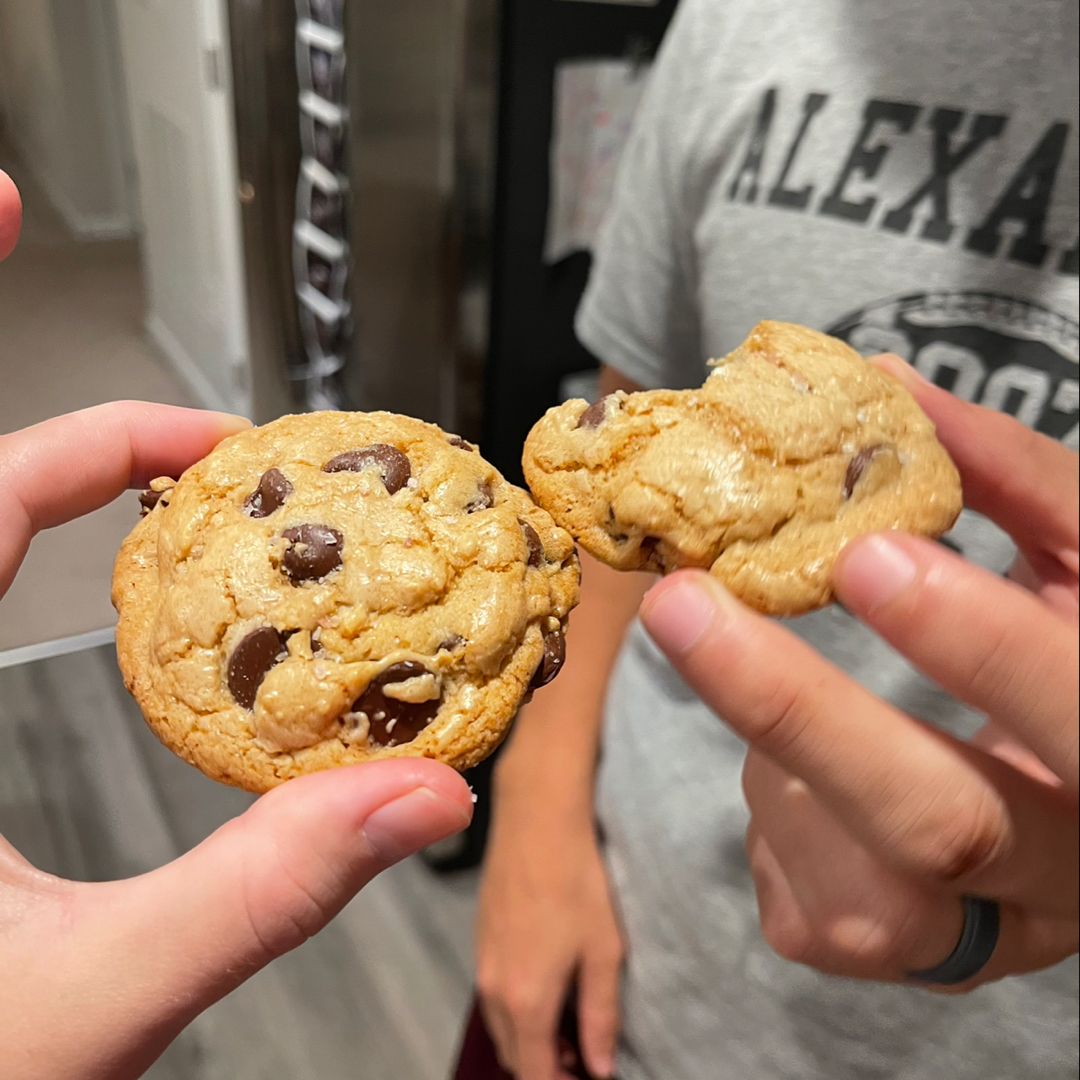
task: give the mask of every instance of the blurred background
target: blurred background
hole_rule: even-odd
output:
[[[485,456],[516,482],[524,433],[544,410],[567,396],[591,396],[595,362],[575,340],[572,323],[623,143],[674,0],[0,0],[0,165],[21,188],[25,209],[23,240],[0,270],[0,434],[102,400],[131,397],[239,411],[262,423],[286,412],[331,408],[388,409],[426,418],[481,444]],[[14,586],[0,603],[0,831],[43,869],[87,880],[137,873],[176,856],[246,805],[248,797],[214,785],[158,747],[122,688],[113,659],[109,581],[114,553],[138,514],[134,496],[39,537]],[[399,866],[366,890],[324,934],[259,976],[197,1022],[151,1071],[151,1077],[363,1077],[420,1080],[447,1076],[470,999],[472,902],[486,819],[482,811],[472,834],[455,847]],[[471,777],[484,803],[485,771]]]

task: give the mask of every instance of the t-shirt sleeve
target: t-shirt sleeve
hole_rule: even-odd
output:
[[[693,0],[683,0],[670,26],[654,64],[629,138],[621,157],[611,204],[598,236],[590,277],[575,319],[575,332],[585,347],[604,363],[646,387],[683,387],[699,385],[704,376],[688,207],[683,194],[685,139],[689,119],[702,107],[692,90],[690,73],[694,71],[695,7]]]

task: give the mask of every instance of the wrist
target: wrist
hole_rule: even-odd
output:
[[[595,763],[593,757],[584,753],[576,754],[550,740],[519,738],[515,735],[514,739],[503,751],[494,770],[493,798],[497,818],[523,811],[530,814],[541,811],[547,820],[565,822],[575,827],[592,826],[595,779]]]

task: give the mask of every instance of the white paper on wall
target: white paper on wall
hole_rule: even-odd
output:
[[[551,264],[579,250],[591,251],[601,222],[610,201],[619,156],[624,146],[646,81],[648,66],[629,60],[565,60],[556,70],[552,142],[550,152],[550,195],[544,257]]]

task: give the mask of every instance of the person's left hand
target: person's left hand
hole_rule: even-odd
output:
[[[958,741],[875,698],[783,628],[745,608],[704,572],[678,572],[654,588],[641,609],[645,627],[700,696],[751,746],[742,778],[751,813],[748,849],[764,936],[779,954],[829,973],[894,982],[941,964],[959,942],[964,895],[997,900],[1001,910],[1000,939],[988,965],[959,989],[1050,965],[1076,952],[1078,939],[1077,456],[1007,418],[958,401],[893,360],[883,363],[907,384],[933,420],[962,474],[967,502],[1009,530],[1023,555],[1018,576],[1026,588],[970,565],[938,544],[896,534],[880,534],[850,543],[835,570],[834,585],[844,605],[943,687],[990,717],[992,722],[972,743]]]

